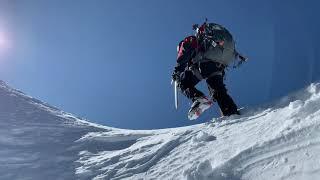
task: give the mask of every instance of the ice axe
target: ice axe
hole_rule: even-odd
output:
[[[236,68],[240,66],[243,62],[247,62],[248,58],[249,57],[246,57],[240,54],[239,52],[235,51],[235,57],[239,59],[239,63],[238,61],[237,65],[234,65],[233,68]]]
[[[178,109],[178,88],[177,90],[178,86],[177,88],[178,84],[177,81],[173,80],[171,81],[171,85],[174,85],[174,92],[175,104],[175,108]]]

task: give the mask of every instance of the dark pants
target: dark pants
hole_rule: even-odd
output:
[[[237,107],[232,99],[227,92],[227,90],[223,81],[223,74],[213,74],[214,72],[218,72],[224,69],[217,67],[217,63],[212,62],[201,63],[199,68],[202,76],[206,81],[212,100],[217,102],[224,116],[228,116],[234,114],[238,114]],[[186,70],[181,75],[180,84],[179,86],[182,93],[188,98],[194,101],[199,97],[204,96],[202,92],[194,87],[202,80],[195,75],[194,71]]]

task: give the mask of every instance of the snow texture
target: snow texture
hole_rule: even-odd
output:
[[[247,109],[244,115],[211,120],[206,123],[187,127],[155,130],[129,130],[106,127],[88,122],[26,95],[19,91],[11,88],[1,81],[0,90],[0,180],[27,180],[92,179],[96,180],[109,179],[134,179],[141,180],[148,179],[225,180],[238,180],[242,179],[255,180],[273,179],[304,180],[320,179],[320,83],[315,83],[301,91],[287,96],[274,103],[257,108]]]

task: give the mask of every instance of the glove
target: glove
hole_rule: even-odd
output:
[[[179,72],[175,70],[172,75],[172,79],[175,81],[179,82],[180,80],[180,72]]]

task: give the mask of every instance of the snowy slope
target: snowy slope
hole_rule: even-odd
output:
[[[231,117],[222,120],[213,119],[213,122],[186,127],[156,130],[126,130],[107,127],[89,123],[25,95],[0,82],[0,179],[122,179],[195,179],[199,180],[224,179],[250,179],[254,180],[265,179],[320,179],[320,83],[312,84],[306,89],[282,99],[278,102],[260,108],[248,110],[244,115]]]
[[[10,180],[21,179],[27,180],[42,179],[76,179],[75,172],[77,165],[75,162],[79,157],[79,151],[85,149],[99,148],[104,149],[104,143],[99,146],[95,147],[74,142],[89,132],[100,131],[98,132],[111,130],[111,128],[102,129],[81,121],[55,108],[51,107],[16,90],[12,89],[2,82],[0,82],[0,180],[6,179]]]

